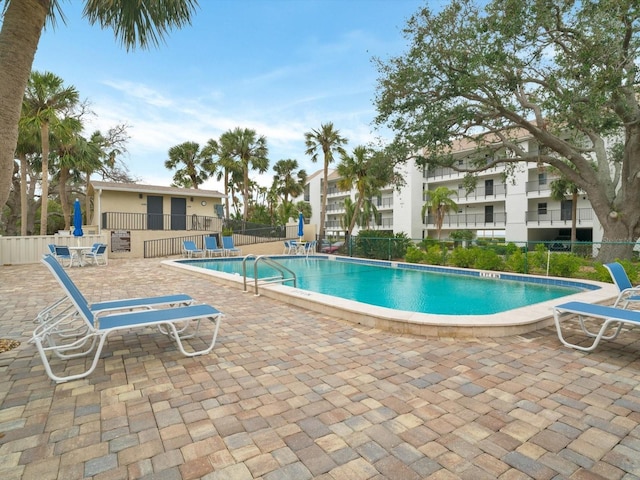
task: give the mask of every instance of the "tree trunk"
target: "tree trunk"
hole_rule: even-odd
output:
[[[355,226],[356,220],[362,206],[363,200],[363,196],[359,195],[350,224],[348,230],[348,236],[350,237]]]
[[[632,230],[627,222],[623,222],[618,216],[609,216],[603,223],[604,235],[601,247],[595,259],[602,263],[607,263],[615,261],[619,259],[628,259],[632,258],[635,237],[632,236]],[[634,217],[638,217],[637,210]]]
[[[224,171],[224,183],[225,205],[225,217],[228,221],[230,215],[230,211],[229,190],[229,173],[227,168],[225,168]]]
[[[328,168],[329,164],[326,158],[326,153],[325,155],[324,170],[323,179],[321,209],[320,219],[319,236],[319,240],[323,240],[325,237],[325,222],[327,201],[328,183]]]
[[[41,127],[42,157],[42,169],[41,188],[42,192],[41,197],[41,214],[40,235],[47,235],[48,211],[49,175],[48,168],[49,146],[49,125],[45,120]]]
[[[21,236],[26,236],[27,234],[28,200],[27,189],[28,189],[27,180],[27,169],[28,163],[26,155],[22,154],[19,156],[20,162],[20,202],[21,212],[20,216],[21,224]]]
[[[572,194],[572,219],[570,241],[570,246],[571,252],[574,252],[575,244],[577,240],[577,208],[578,194],[574,187]]]
[[[3,2],[6,9],[4,13],[0,35],[0,208],[5,204],[8,198],[11,184],[14,157],[18,136],[18,124],[20,117],[22,101],[31,70],[35,54],[43,27],[50,7],[50,0],[21,0],[15,1]]]
[[[244,183],[243,193],[244,197],[243,219],[245,223],[248,219],[249,197],[249,166],[247,163],[244,167],[243,177]]]
[[[64,229],[68,231],[71,226],[71,210],[69,204],[67,192],[67,183],[69,175],[69,169],[66,167],[62,167],[60,170],[59,179],[59,183],[58,187],[59,191],[59,197],[64,220]]]

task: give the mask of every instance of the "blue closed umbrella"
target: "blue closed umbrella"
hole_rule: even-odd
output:
[[[300,238],[301,240],[304,235],[304,218],[302,212],[299,212],[298,223],[298,235]]]
[[[73,225],[74,226],[73,233],[74,236],[79,237],[83,236],[82,223],[82,217],[81,206],[79,201],[76,197],[74,204],[74,208]]]

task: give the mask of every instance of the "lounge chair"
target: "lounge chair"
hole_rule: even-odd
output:
[[[205,252],[204,250],[197,248],[194,241],[189,241],[185,240],[183,243],[183,255],[189,258],[200,256],[204,256]]]
[[[224,248],[219,248],[217,244],[217,239],[213,236],[204,236],[205,246],[205,251],[207,256],[224,256],[225,252]]]
[[[189,305],[195,302],[193,298],[186,294],[176,294],[159,296],[130,298],[106,301],[89,304],[81,293],[80,294],[83,302],[88,304],[92,312],[97,314],[100,313],[120,311],[130,311],[140,309],[147,309],[156,308],[160,306],[184,306]],[[64,315],[69,315],[69,311],[73,309],[73,304],[68,296],[64,295],[58,300],[41,311],[35,319],[34,323],[42,323],[59,320]],[[48,265],[52,273],[60,283],[73,283],[67,273],[58,262],[52,260],[50,255],[45,255],[42,261]]]
[[[101,264],[105,266],[107,265],[107,258],[106,253],[107,245],[99,243],[93,245],[91,250],[83,254],[83,257],[89,261],[97,266]]]
[[[303,251],[304,255],[308,257],[311,252],[311,254],[315,253],[317,242],[318,241],[312,240],[314,241],[307,242],[304,246]]]
[[[619,295],[613,305],[617,307],[620,302],[623,302],[622,308],[626,309],[629,304],[633,302],[640,302],[640,286],[633,286],[623,267],[620,263],[617,262],[613,263],[603,265],[609,272],[614,283],[619,290]]]
[[[130,299],[99,304],[89,305],[80,291],[52,256],[46,254],[41,261],[50,269],[65,293],[65,297],[46,309],[48,313],[41,313],[36,320],[39,324],[34,331],[31,341],[35,343],[48,376],[58,383],[85,377],[91,374],[97,365],[101,351],[110,332],[149,326],[158,326],[161,333],[171,336],[176,342],[181,353],[188,357],[209,353],[214,347],[222,315],[218,310],[211,306],[202,304],[182,306],[170,308],[156,308],[153,302],[164,297],[153,297],[149,299]],[[96,349],[90,367],[84,372],[65,376],[61,376],[53,373],[47,354],[50,352],[63,359],[68,359],[87,356]],[[215,323],[211,341],[203,350],[189,351],[185,350],[182,340],[197,336],[201,321],[207,319]],[[184,334],[192,323],[196,323],[193,333]],[[62,312],[53,314],[54,308],[62,308]],[[184,295],[179,297],[185,298],[191,301],[190,297]],[[81,325],[73,324],[80,319]]]
[[[226,255],[240,255],[241,253],[241,249],[235,247],[234,244],[233,237],[229,236],[223,236],[222,239],[223,245]]]
[[[616,338],[620,332],[624,324],[635,325],[640,325],[640,311],[628,310],[616,307],[600,305],[574,301],[559,305],[554,307],[554,319],[559,339],[566,346],[583,351],[591,351],[595,349],[601,340],[611,340]],[[562,317],[566,315],[572,315],[577,316],[580,327],[583,333],[589,338],[594,339],[591,345],[584,346],[569,342],[564,337],[562,330]],[[585,324],[585,318],[590,318],[602,321],[602,324],[597,332],[592,332],[588,330]],[[613,332],[605,335],[610,326]]]
[[[75,257],[71,252],[67,246],[61,245],[55,245],[54,247],[55,253],[55,257],[63,266],[65,261],[67,260],[69,268],[73,264]]]

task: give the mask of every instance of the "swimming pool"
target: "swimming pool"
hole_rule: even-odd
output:
[[[507,335],[506,326],[511,333],[524,332],[545,326],[551,321],[551,308],[561,296],[576,299],[588,295],[589,301],[594,302],[598,298],[616,297],[611,285],[594,282],[462,269],[319,255],[308,259],[299,257],[273,256],[279,262],[295,271],[298,277],[297,288],[276,284],[260,287],[261,294],[354,322],[389,330],[427,335],[488,336]],[[167,263],[228,283],[242,283],[242,258],[171,261]],[[274,275],[273,270],[264,265],[259,265],[259,277]],[[253,277],[253,260],[247,260],[247,275]],[[466,327],[463,333],[458,327]]]
[[[558,285],[552,282],[546,284],[457,274],[436,272],[404,268],[393,268],[379,264],[345,261],[331,261],[326,258],[315,258],[286,257],[278,260],[280,264],[296,273],[298,288],[310,291],[388,308],[425,313],[450,315],[491,314],[558,298],[584,290],[582,286]],[[184,262],[198,267],[233,274],[242,274],[242,259],[214,260],[192,260]],[[274,275],[273,267],[259,262],[258,278],[265,278]],[[253,278],[254,272],[254,259],[246,261],[247,276]]]

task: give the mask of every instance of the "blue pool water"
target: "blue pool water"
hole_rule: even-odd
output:
[[[333,261],[323,257],[307,258],[283,257],[276,260],[297,274],[297,288],[379,306],[400,310],[434,314],[457,315],[480,315],[501,312],[569,295],[584,290],[574,285],[556,285],[557,279],[544,283],[538,278],[535,282],[509,280],[493,278],[480,278],[476,276],[427,271],[414,269],[396,268],[343,261]],[[194,266],[234,274],[242,275],[242,258],[213,260],[193,260],[182,262]],[[272,277],[277,273],[265,263],[259,263],[258,278]],[[247,260],[247,276],[253,280],[254,266],[253,260]]]

